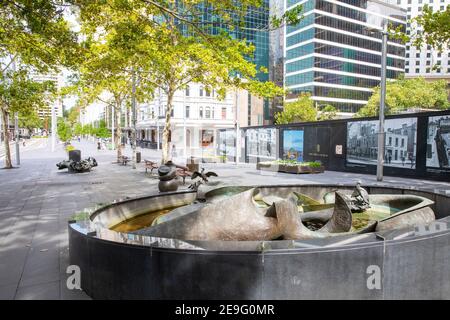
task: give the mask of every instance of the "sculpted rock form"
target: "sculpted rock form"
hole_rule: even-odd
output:
[[[304,239],[324,237],[331,233],[346,232],[351,229],[351,211],[340,194],[336,194],[338,203],[330,220],[317,232],[309,230],[302,222],[297,207],[297,199],[293,194],[287,199],[275,198],[269,208],[261,208],[256,205],[253,199],[255,188],[205,206],[201,206],[198,210],[192,211],[188,209],[183,210],[186,214],[178,215],[167,221],[134,233],[145,235],[188,240],[273,240],[278,238],[287,239]]]
[[[56,164],[59,170],[65,169],[69,169],[69,172],[77,172],[75,173],[87,172],[91,170],[94,167],[98,166],[98,164],[95,158],[91,157],[87,158],[88,159],[78,161],[68,160],[64,160]]]

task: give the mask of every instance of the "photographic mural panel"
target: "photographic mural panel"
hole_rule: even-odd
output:
[[[396,119],[389,119],[385,121],[385,143],[384,166],[415,169],[416,165],[417,135],[417,118],[400,118]],[[347,163],[370,164],[376,165],[378,152],[378,120],[372,120],[370,121],[352,121],[347,123]]]
[[[274,160],[276,159],[277,138],[276,137],[276,128],[257,128],[246,130],[246,150],[247,162],[254,163],[261,161]]]
[[[303,162],[304,160],[304,130],[285,129],[283,132],[283,159],[298,160],[296,161]]]
[[[444,116],[430,117],[428,119],[427,146],[427,151],[426,166],[428,167],[437,168],[445,170],[450,170],[450,115],[442,115]]]
[[[236,153],[236,130],[221,130],[220,132],[219,130],[218,141],[218,154],[221,156],[225,157],[229,161],[235,161]]]

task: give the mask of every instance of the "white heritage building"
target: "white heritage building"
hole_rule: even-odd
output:
[[[202,84],[190,84],[186,89],[177,91],[173,99],[173,110],[171,120],[170,148],[175,150],[175,156],[214,157],[219,129],[234,128],[236,121],[235,102],[237,98],[236,92],[231,91],[227,93],[225,99],[219,100],[215,91],[208,92]],[[139,105],[137,113],[137,139],[146,147],[155,148],[161,147],[162,137],[165,121],[165,110],[167,102],[167,97],[161,89],[155,91],[155,98],[151,103]]]

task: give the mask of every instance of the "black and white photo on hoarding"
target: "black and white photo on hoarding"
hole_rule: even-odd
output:
[[[450,170],[450,115],[442,115],[444,116],[428,117],[427,143],[426,162],[427,167],[438,168],[443,169]]]
[[[416,165],[417,135],[417,118],[401,118],[397,119],[389,119],[385,121],[385,141],[384,166],[398,167],[410,169],[415,169]],[[378,154],[378,134],[379,122],[376,120],[364,121],[352,121],[347,123],[347,163],[370,164],[376,165]]]

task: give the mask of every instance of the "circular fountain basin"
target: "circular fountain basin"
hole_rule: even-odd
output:
[[[374,232],[359,234],[345,234],[326,238],[302,240],[240,241],[196,241],[148,236],[132,233],[136,230],[174,218],[164,214],[176,208],[195,202],[197,194],[192,192],[177,192],[118,201],[95,210],[85,220],[69,221],[70,263],[79,266],[81,270],[81,285],[84,291],[93,298],[106,299],[418,299],[447,299],[450,294],[450,197],[442,194],[417,190],[375,186],[364,186],[372,198],[388,194],[421,196],[434,202],[430,206],[437,220],[415,226],[394,229],[386,227]],[[351,192],[354,186],[332,185],[303,185],[299,186],[265,186],[259,188],[264,192],[282,195],[295,191],[315,199],[322,199],[326,193],[336,191]],[[400,216],[402,207],[399,203],[398,208],[386,221],[393,220]],[[213,193],[205,196],[212,199],[217,195]],[[240,187],[237,191],[244,191],[246,187]]]

